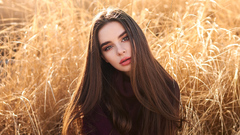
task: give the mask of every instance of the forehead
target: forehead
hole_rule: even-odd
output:
[[[98,35],[99,42],[102,43],[104,42],[113,40],[119,37],[119,35],[121,35],[125,30],[121,23],[120,23],[116,21],[111,21],[113,22],[110,22],[106,24],[99,30]]]

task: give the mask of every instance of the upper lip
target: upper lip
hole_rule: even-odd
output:
[[[120,64],[129,59],[131,59],[131,57],[125,57],[123,58],[122,58],[119,64]]]

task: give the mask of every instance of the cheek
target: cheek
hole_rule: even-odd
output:
[[[131,52],[131,44],[129,43],[128,47],[128,51]]]
[[[108,63],[112,61],[113,57],[113,55],[112,54],[108,52],[109,53],[103,54],[102,58]]]
[[[108,63],[108,62],[102,54],[101,57],[101,58]]]

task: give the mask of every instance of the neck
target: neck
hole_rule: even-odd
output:
[[[123,73],[129,77],[130,77],[130,71],[126,72]]]

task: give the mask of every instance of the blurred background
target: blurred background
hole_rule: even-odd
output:
[[[183,116],[188,122],[184,122],[183,129],[178,133],[185,135],[201,135],[206,134],[229,135],[240,134],[240,41],[240,0],[234,0],[129,0],[17,0],[0,0],[0,121],[0,135],[13,134],[53,135],[61,134],[62,122],[63,113],[79,80],[85,58],[89,32],[93,17],[102,9],[110,6],[120,8],[133,17],[143,30],[148,40],[151,49],[155,57],[179,84],[181,92],[181,112]]]

